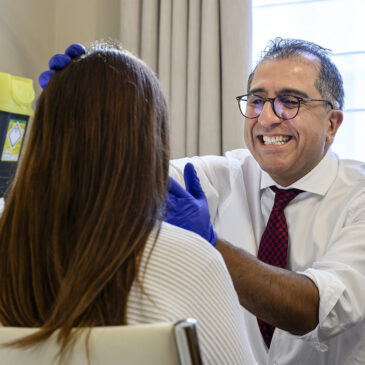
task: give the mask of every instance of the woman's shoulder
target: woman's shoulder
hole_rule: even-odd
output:
[[[133,285],[128,304],[128,321],[133,324],[142,321],[149,322],[165,320],[173,320],[190,317],[198,319],[200,341],[203,355],[207,363],[234,364],[245,364],[252,356],[248,345],[239,302],[226,266],[220,253],[206,241],[194,233],[163,222],[156,240],[157,229],[152,232],[144,251],[140,276],[143,287],[142,292],[137,285]]]
[[[159,307],[164,308],[164,316],[170,311],[171,316],[177,314],[184,315],[189,314],[195,318],[213,310],[207,307],[205,302],[208,298],[216,300],[222,296],[226,298],[233,296],[233,285],[222,257],[220,253],[206,241],[194,233],[163,222],[160,229],[153,232],[146,245],[141,261],[140,272],[140,278],[146,293]],[[159,233],[156,240],[156,231]],[[193,306],[197,312],[192,311]],[[148,301],[147,297],[143,299]]]
[[[171,254],[171,253],[175,256],[194,259],[197,256],[202,256],[208,260],[216,258],[220,260],[221,256],[219,252],[212,247],[210,243],[195,233],[170,224],[162,221],[160,230],[154,229],[149,238],[146,247],[152,247],[156,254],[160,254],[163,252]],[[156,233],[158,235],[156,241]]]
[[[160,271],[168,272],[171,277],[175,276],[176,281],[180,277],[189,276],[196,278],[202,275],[209,273],[218,277],[227,275],[227,268],[220,253],[205,240],[198,235],[189,231],[162,221],[160,229],[154,229],[147,242],[141,262],[141,267],[145,267],[151,274]]]

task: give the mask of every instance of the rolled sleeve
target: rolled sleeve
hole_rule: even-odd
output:
[[[364,208],[365,202],[363,192],[349,203],[342,225],[333,230],[333,234],[329,242],[327,250],[321,258],[313,263],[311,267],[298,273],[305,275],[313,281],[318,289],[320,298],[319,311],[319,325],[312,331],[301,338],[313,343],[322,348],[319,344],[349,329],[365,319],[365,293],[363,286],[365,279],[365,215]]]
[[[322,342],[335,335],[338,331],[338,327],[341,323],[342,319],[334,309],[346,289],[344,284],[333,274],[322,270],[318,270],[310,268],[302,272],[298,272],[298,273],[306,276],[314,282],[317,287],[320,294],[319,319],[319,323],[315,329],[308,333],[302,336],[297,336],[300,338],[311,343],[320,351],[327,351],[327,346]]]

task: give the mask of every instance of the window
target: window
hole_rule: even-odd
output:
[[[365,1],[359,0],[252,0],[253,6],[253,64],[256,64],[261,52],[266,46],[269,40],[276,37],[289,38],[297,38],[312,41],[324,47],[331,49],[333,54],[332,59],[343,76],[345,93],[344,120],[337,134],[331,149],[342,157],[365,161],[365,144],[362,140],[365,136],[365,20],[364,16],[365,10]]]

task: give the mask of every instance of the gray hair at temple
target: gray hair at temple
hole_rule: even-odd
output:
[[[323,97],[333,103],[335,109],[342,110],[344,105],[344,96],[343,79],[336,66],[329,57],[331,53],[329,49],[324,48],[312,42],[290,38],[284,39],[278,37],[270,41],[268,45],[263,52],[261,58],[255,68],[249,76],[247,87],[247,91],[249,92],[254,75],[257,68],[260,63],[265,60],[286,59],[305,54],[310,54],[316,56],[321,62],[321,67],[318,78],[315,83],[315,86]]]

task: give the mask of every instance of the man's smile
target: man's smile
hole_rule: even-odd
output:
[[[292,137],[288,135],[277,135],[273,136],[263,135],[259,135],[258,137],[263,144],[268,145],[282,145],[286,143],[291,140]]]

